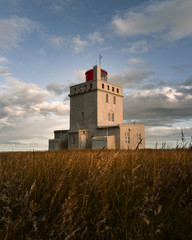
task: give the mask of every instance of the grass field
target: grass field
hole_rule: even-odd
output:
[[[63,240],[80,239],[150,239],[174,239],[192,240],[192,197],[191,193],[192,185],[192,151],[188,150],[140,150],[138,151],[73,151],[51,152],[0,153],[0,239],[45,240],[59,239]]]

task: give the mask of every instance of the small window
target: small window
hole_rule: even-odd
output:
[[[76,94],[76,88],[74,88],[74,94]]]
[[[82,90],[82,86],[80,86],[79,89],[80,93]]]
[[[107,86],[107,90],[109,90],[110,89],[108,84]]]
[[[117,87],[117,93],[119,93],[119,89]]]
[[[104,84],[102,84],[102,88],[104,89]]]
[[[116,104],[116,97],[114,95],[113,100],[113,104]]]
[[[75,145],[75,136],[73,136],[72,139],[72,144]]]
[[[114,123],[114,113],[112,113],[112,120]]]
[[[81,114],[81,118],[83,122],[85,119],[85,115],[83,111]]]
[[[106,94],[106,103],[108,103],[108,94]]]
[[[130,144],[130,133],[125,133],[125,142],[126,144]]]
[[[110,113],[108,113],[108,121],[110,121]]]
[[[114,92],[114,87],[112,87],[112,92]]]
[[[90,85],[90,89],[92,89],[92,82]]]
[[[84,88],[85,92],[87,89],[87,85],[85,85]]]

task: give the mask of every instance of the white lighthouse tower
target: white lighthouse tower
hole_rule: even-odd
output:
[[[107,81],[107,75],[109,74],[98,65],[97,65],[85,73],[86,77],[86,81],[80,84],[74,85],[70,87],[70,130],[59,130],[55,131],[55,137],[53,140],[49,140],[49,150],[66,149],[64,148],[73,149],[83,149],[87,148],[92,149],[98,149],[102,148],[111,149],[124,149],[145,148],[145,130],[143,124],[123,124],[123,91],[122,87],[111,83]]]

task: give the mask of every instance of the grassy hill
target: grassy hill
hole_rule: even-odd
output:
[[[191,223],[192,219],[192,197],[191,193],[192,185],[192,151],[188,150],[141,150],[137,151],[79,151],[4,153],[0,153],[0,239],[10,240],[19,239],[27,240],[72,239],[152,239],[192,239]]]

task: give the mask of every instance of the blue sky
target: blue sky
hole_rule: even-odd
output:
[[[186,141],[190,141],[192,134],[192,16],[192,0],[147,1],[135,0],[97,0],[0,0],[0,151],[15,150],[47,149],[48,139],[53,137],[53,130],[58,129],[69,129],[69,102],[68,93],[70,85],[85,81],[84,72],[99,63],[98,56],[102,54],[102,67],[109,72],[108,81],[124,86],[124,115],[125,123],[135,122],[146,124],[146,133],[147,147],[154,147],[157,142],[160,147],[164,141],[167,145],[174,148],[181,137],[181,128],[184,132]]]

